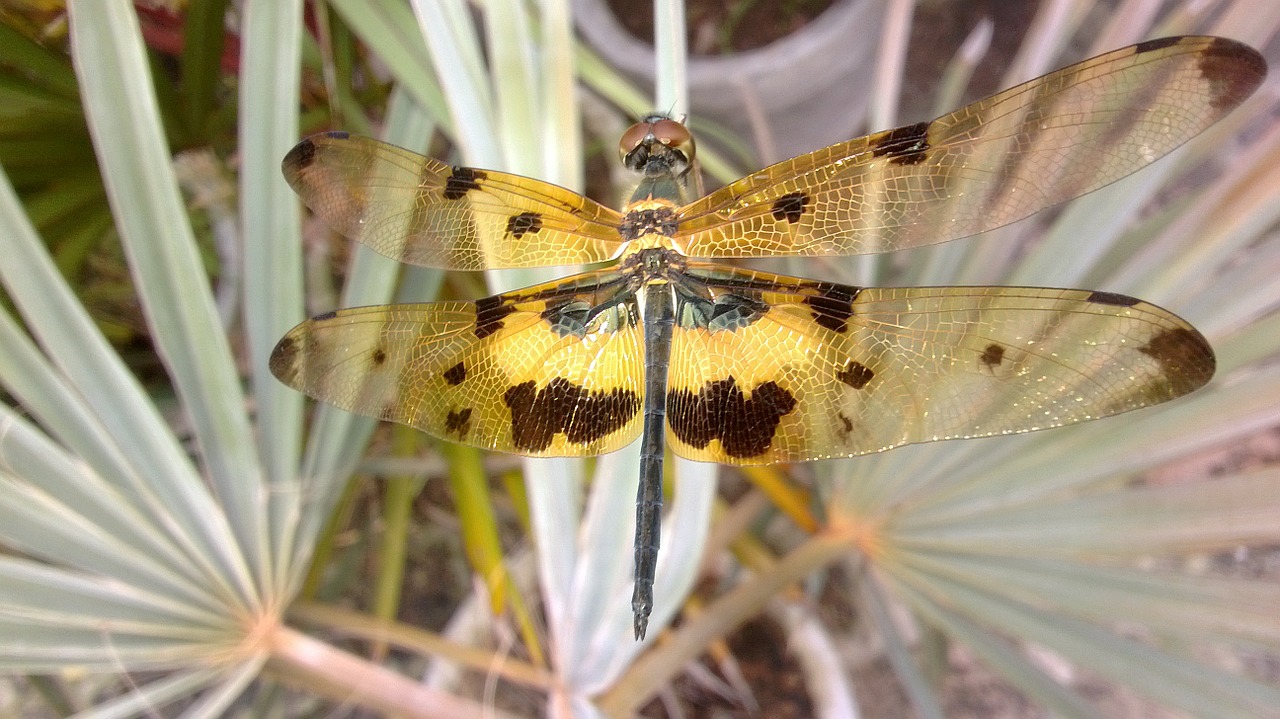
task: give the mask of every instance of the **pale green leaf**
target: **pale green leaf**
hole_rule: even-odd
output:
[[[256,584],[242,552],[263,562],[265,527],[261,497],[262,476],[240,386],[176,181],[150,80],[150,71],[133,7],[123,0],[69,4],[72,51],[89,125],[108,195],[133,276],[153,336],[194,429],[213,488],[226,513],[207,508],[190,514],[191,524],[204,532],[208,555],[219,563],[221,573],[248,606],[258,603]],[[132,444],[153,443],[165,450],[157,462],[142,469],[156,483],[171,483],[170,496],[204,494],[190,486],[194,478],[173,443],[155,439],[170,434],[154,414],[139,410],[108,425],[133,434]],[[91,390],[103,396],[95,403],[101,415],[109,416],[102,405],[114,405],[122,393],[107,391],[105,381]],[[47,347],[51,355],[81,351],[70,349],[83,339],[74,336],[66,348]],[[144,396],[134,396],[126,404],[135,406],[147,403]],[[117,383],[137,392],[136,384],[130,381]],[[153,453],[131,446],[142,457]],[[189,504],[191,500],[174,498],[174,504]],[[174,480],[161,480],[161,473],[172,475]]]

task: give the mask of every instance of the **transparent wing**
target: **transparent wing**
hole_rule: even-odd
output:
[[[1215,358],[1206,340],[1186,322],[1159,307],[1121,295],[1077,290],[1007,287],[858,288],[697,263],[677,283],[677,314],[668,379],[668,437],[675,453],[692,459],[737,464],[764,464],[866,454],[910,443],[1025,432],[1085,421],[1165,402],[1203,386],[1214,374]]]
[[[634,295],[625,289],[620,273],[604,270],[471,302],[450,302],[363,307],[341,310],[304,321],[284,336],[273,351],[269,367],[280,380],[314,398],[353,412],[414,427],[444,439],[492,450],[540,456],[586,456],[613,451],[632,441],[640,432],[643,362],[641,328]]]
[[[288,153],[282,163],[283,175],[305,203],[334,230],[389,257],[404,262],[447,269],[472,270],[584,264],[612,259],[624,247],[616,229],[620,220],[618,213],[572,191],[538,180],[500,172],[452,166],[370,138],[332,131],[303,140]]]
[[[1006,225],[1050,206],[1100,188],[1159,159],[1227,114],[1258,87],[1267,71],[1262,56],[1246,45],[1216,37],[1182,37],[1155,40],[1104,54],[999,93],[934,120],[851,140],[761,170],[684,207],[680,212],[676,244],[689,256],[711,258],[786,255],[834,255],[883,252],[947,241]]]

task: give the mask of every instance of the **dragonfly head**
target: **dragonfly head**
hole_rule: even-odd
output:
[[[683,124],[663,115],[650,115],[631,127],[623,134],[619,144],[619,152],[625,166],[648,177],[665,176],[678,178],[687,173],[694,158],[695,147],[692,135]]]

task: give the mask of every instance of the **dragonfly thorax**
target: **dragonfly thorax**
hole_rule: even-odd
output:
[[[635,275],[642,284],[657,281],[664,281],[674,274],[682,273],[686,268],[687,259],[677,251],[673,249],[665,242],[665,238],[655,238],[658,242],[642,247],[637,247],[640,241],[633,244],[623,262],[624,271]]]
[[[618,232],[624,240],[632,241],[632,245],[639,249],[649,246],[662,246],[671,247],[670,239],[679,228],[675,205],[664,199],[646,197],[631,204],[618,227]]]

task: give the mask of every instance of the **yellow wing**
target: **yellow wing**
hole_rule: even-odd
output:
[[[391,258],[408,263],[448,269],[471,270],[588,264],[614,258],[624,245],[617,233],[619,213],[569,190],[542,181],[501,172],[452,166],[369,138],[332,132],[312,136],[295,146],[282,161],[282,174],[307,205],[336,231]]]
[[[412,426],[444,439],[492,450],[539,456],[594,455],[613,451],[631,442],[640,432],[643,360],[641,330],[635,298],[618,271],[600,271],[470,302],[391,305],[340,310],[302,322],[279,341],[270,358],[270,369],[282,381],[312,397],[353,412]]]
[[[1023,84],[936,119],[859,138],[774,165],[730,184],[679,210],[676,243],[688,256],[709,258],[790,255],[836,255],[884,252],[947,241],[1006,225],[1045,208],[1105,186],[1157,160],[1227,114],[1258,87],[1266,73],[1265,61],[1253,48],[1222,38],[1183,37],[1155,40],[1104,54]]]
[[[1161,308],[1122,295],[1076,290],[1009,287],[860,288],[693,263],[677,284],[677,308],[668,379],[667,416],[670,442],[675,453],[691,459],[734,464],[767,464],[871,453],[910,443],[1025,432],[1084,421],[1157,404],[1185,394],[1205,384],[1214,373],[1215,360],[1208,342],[1186,322]]]

